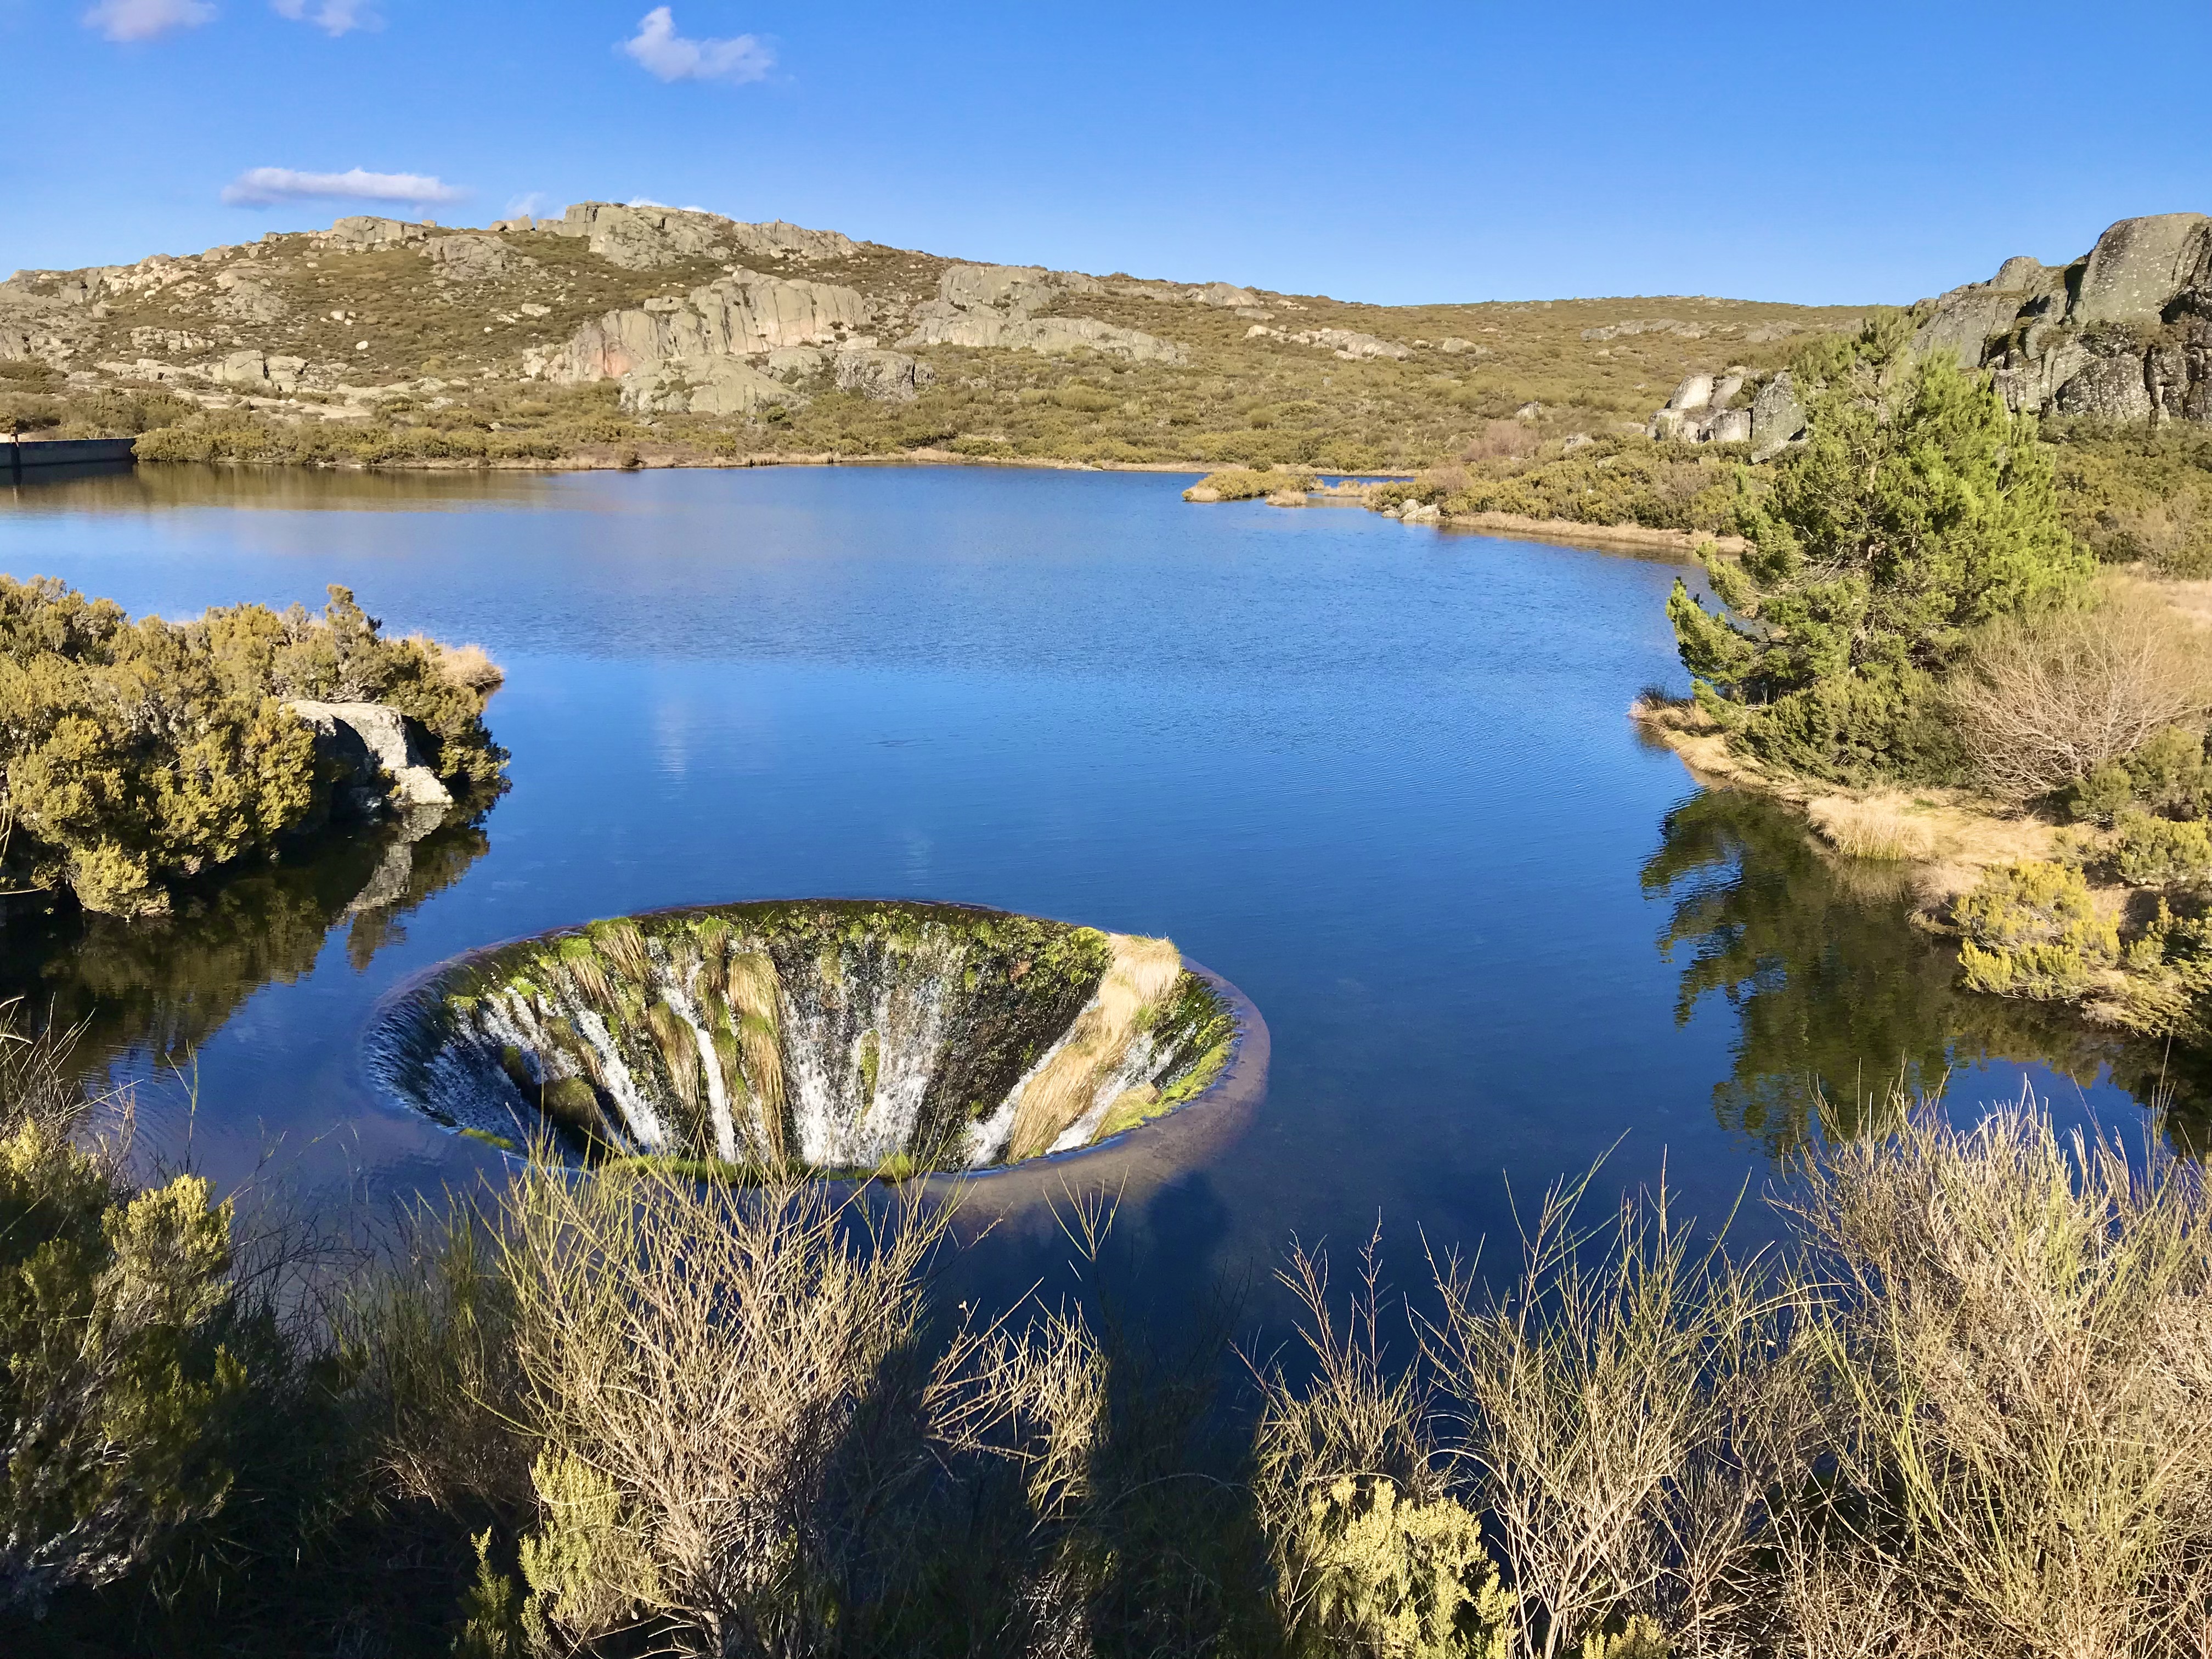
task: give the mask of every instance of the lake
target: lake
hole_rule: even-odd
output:
[[[174,617],[242,600],[320,606],[326,582],[345,583],[389,629],[482,643],[507,672],[489,720],[513,756],[510,791],[477,823],[445,830],[398,859],[371,839],[237,875],[159,924],[18,919],[3,938],[6,986],[86,1024],[86,1053],[143,1080],[144,1144],[231,1187],[247,1182],[339,1223],[496,1168],[499,1155],[380,1097],[360,1061],[362,1033],[392,988],[460,951],[587,919],[655,907],[819,894],[957,900],[1172,939],[1252,998],[1273,1034],[1266,1098],[1231,1120],[1170,1119],[1093,1172],[1123,1190],[1121,1239],[1160,1285],[1261,1282],[1287,1239],[1362,1241],[1380,1218],[1406,1275],[1425,1237],[1511,1260],[1512,1203],[1607,1155],[1606,1189],[1662,1174],[1698,1216],[1717,1218],[1829,1109],[1845,1117],[1899,1077],[1964,1111],[2031,1087],[2066,1116],[2136,1123],[2156,1060],[2032,1010],[1955,992],[1947,951],[1910,927],[1898,877],[1826,859],[1788,814],[1753,797],[1703,791],[1625,717],[1642,686],[1684,684],[1662,609],[1677,564],[1411,526],[1356,510],[1185,505],[1181,476],[999,469],[864,467],[552,475],[340,475],[151,468],[0,494],[0,565]],[[999,1200],[1002,1258],[1051,1244],[1035,1184]]]

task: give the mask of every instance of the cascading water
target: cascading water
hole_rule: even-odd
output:
[[[376,1042],[381,1070],[394,1091],[441,1121],[516,1144],[550,1131],[584,1156],[665,1155],[760,1170],[799,1167],[822,1172],[984,1168],[1085,1146],[1188,1103],[1219,1078],[1237,1043],[1228,1002],[1167,943],[950,904],[796,902],[670,911],[597,923],[465,957],[408,993],[387,1015]]]

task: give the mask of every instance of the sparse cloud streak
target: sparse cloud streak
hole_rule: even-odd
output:
[[[96,29],[110,41],[128,42],[151,39],[173,30],[198,27],[210,21],[216,15],[216,8],[204,0],[100,0],[82,15],[84,26]]]
[[[720,81],[742,84],[763,80],[775,65],[774,52],[760,38],[748,33],[727,39],[690,39],[678,34],[670,6],[655,7],[641,20],[636,35],[621,44],[623,52],[662,82]]]
[[[374,10],[370,0],[271,0],[272,9],[279,15],[290,20],[310,22],[335,38],[356,30],[380,28],[383,21]]]
[[[222,200],[229,205],[264,207],[295,201],[340,200],[419,204],[448,203],[464,199],[469,192],[428,174],[372,173],[357,167],[343,173],[316,173],[270,167],[249,169],[222,191]]]

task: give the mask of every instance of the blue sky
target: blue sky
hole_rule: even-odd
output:
[[[408,175],[453,195],[422,210],[448,223],[484,223],[520,202],[647,198],[976,258],[1257,285],[1382,302],[1698,293],[1812,302],[1904,301],[1987,275],[2010,252],[2071,258],[2115,217],[2212,206],[2212,4],[1543,5],[1212,6],[784,3],[784,0],[0,0],[0,82],[9,95],[0,150],[0,270],[126,261],[405,206],[301,197],[327,174]]]

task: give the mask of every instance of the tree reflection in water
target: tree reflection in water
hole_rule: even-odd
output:
[[[2162,1092],[2172,1097],[2167,1126],[2180,1146],[2203,1146],[2211,1095],[2201,1060],[2185,1065],[2157,1045],[2091,1027],[2057,1007],[1974,994],[1957,986],[1954,948],[1912,926],[1910,877],[1902,867],[1839,857],[1823,849],[1790,808],[1758,794],[1710,788],[1681,803],[1664,820],[1662,846],[1641,872],[1644,891],[1674,902],[1658,945],[1663,958],[1683,961],[1675,1018],[1685,1024],[1707,996],[1718,992],[1738,1016],[1732,1072],[1713,1091],[1717,1117],[1783,1156],[1815,1133],[1843,1136],[1881,1127],[1897,1095],[1940,1094],[1953,1066],[1990,1060],[2039,1063],[2084,1086],[2108,1067],[2113,1082],[2148,1105]]]
[[[130,1048],[158,1061],[179,1060],[219,1030],[252,994],[269,982],[294,982],[312,969],[332,927],[348,923],[347,957],[357,971],[386,945],[404,938],[402,918],[431,896],[456,882],[489,845],[478,816],[441,826],[411,843],[392,830],[329,841],[266,866],[228,873],[179,895],[173,915],[135,921],[73,912],[13,917],[6,925],[6,950],[0,952],[0,996],[21,998],[31,1019],[82,1029],[74,1052],[89,1070]]]

